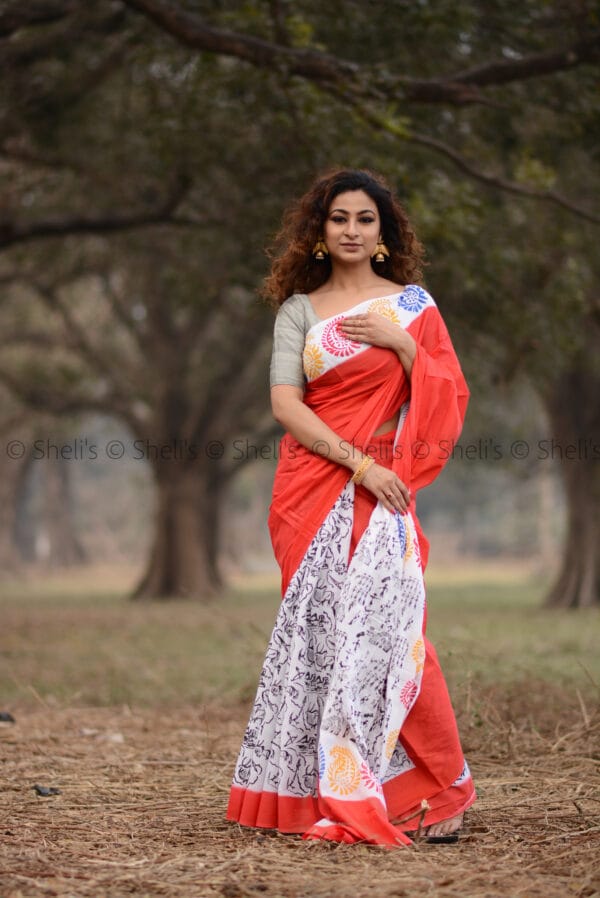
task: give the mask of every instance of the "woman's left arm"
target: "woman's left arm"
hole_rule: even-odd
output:
[[[377,312],[369,311],[369,312],[345,317],[340,323],[339,327],[345,337],[358,342],[365,342],[371,345],[390,349],[396,352],[408,378],[410,378],[417,349],[416,341],[405,329]]]

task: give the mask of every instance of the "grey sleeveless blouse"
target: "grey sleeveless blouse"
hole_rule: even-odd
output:
[[[305,382],[302,355],[308,330],[320,321],[313,309],[307,294],[294,294],[283,302],[277,313],[274,326],[273,345],[270,368],[270,386],[286,384],[304,388]]]

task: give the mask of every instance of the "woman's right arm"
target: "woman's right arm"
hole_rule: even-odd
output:
[[[306,448],[335,462],[344,465],[354,472],[365,457],[364,453],[338,435],[303,402],[303,392],[301,388],[285,384],[277,384],[271,387],[271,405],[274,418],[293,437]]]
[[[324,421],[303,402],[303,388],[286,384],[276,384],[271,387],[271,401],[273,416],[290,435],[308,449],[350,469],[354,473],[365,457],[364,453],[334,432]],[[389,511],[405,512],[410,501],[409,490],[392,471],[374,462],[367,470],[361,483],[380,500]]]

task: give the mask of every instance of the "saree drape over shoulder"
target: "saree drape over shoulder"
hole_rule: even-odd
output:
[[[450,700],[434,649],[425,637],[426,605],[423,576],[429,548],[416,516],[414,498],[406,515],[389,513],[365,488],[351,483],[349,469],[307,449],[287,433],[282,439],[269,519],[273,548],[282,572],[282,603],[268,647],[255,701],[235,770],[226,818],[243,824],[345,842],[362,841],[390,846],[411,843],[404,833],[416,828],[416,815],[426,800],[425,826],[460,813],[475,800],[472,780],[462,752]],[[307,382],[303,401],[340,436],[394,470],[414,494],[433,480],[444,465],[461,430],[469,393],[446,328],[432,297],[420,287],[410,286],[401,293],[361,303],[345,314],[373,309],[407,329],[418,344],[409,382],[395,352],[346,339],[338,328],[343,314],[318,322],[307,333],[303,356]],[[373,437],[374,431],[399,412],[398,426],[387,435]]]

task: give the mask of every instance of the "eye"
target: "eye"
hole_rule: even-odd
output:
[[[363,217],[360,219],[361,223],[367,224],[371,224],[375,222],[374,218],[367,217]]]
[[[331,221],[337,224],[339,224],[344,223],[346,219],[342,216],[336,215],[337,216],[332,216]]]

